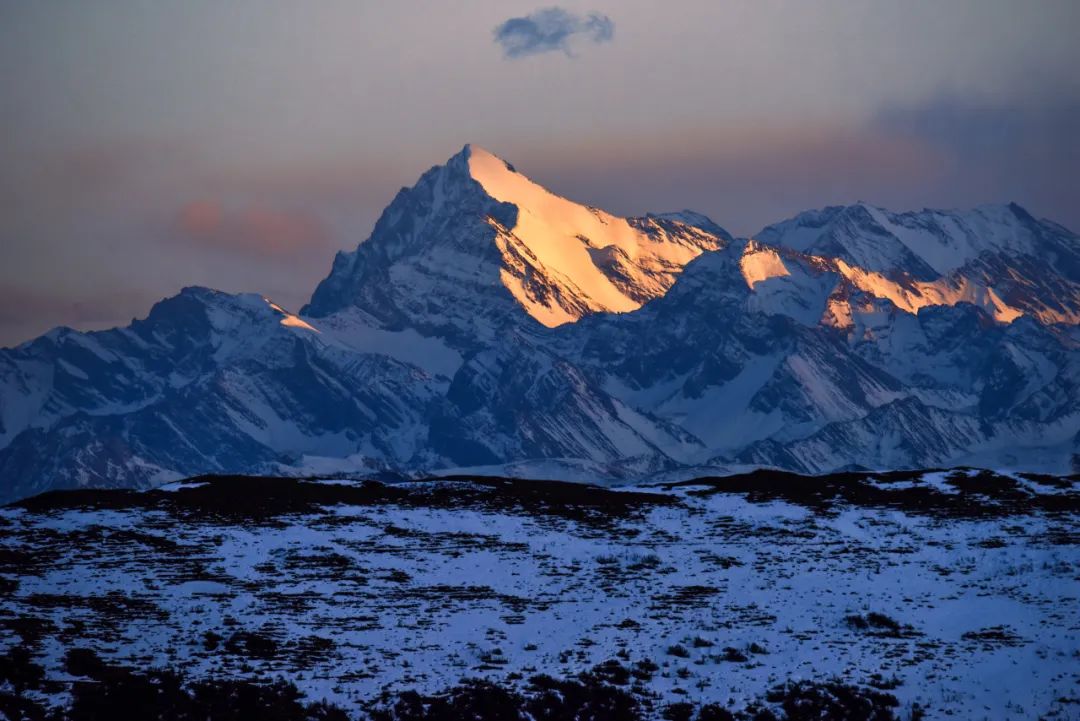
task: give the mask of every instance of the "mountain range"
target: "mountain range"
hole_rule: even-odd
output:
[[[188,287],[125,327],[89,333],[60,328],[0,354],[0,501],[78,486],[146,487],[201,473],[348,474],[409,478],[456,469],[478,473],[607,481],[684,477],[766,465],[805,473],[965,465],[1061,474],[1080,470],[1080,236],[1011,203],[969,210],[895,213],[863,203],[806,212],[739,239],[706,217],[689,211],[624,218],[552,194],[488,151],[470,145],[396,195],[364,242],[338,256],[306,306],[293,314],[264,297]]]

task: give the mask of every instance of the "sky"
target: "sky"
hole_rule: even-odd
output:
[[[550,4],[509,0],[437,1],[293,0],[36,2],[0,0],[0,345],[14,345],[60,324],[89,329],[124,324],[188,284],[265,294],[287,308],[298,309],[329,270],[334,253],[361,243],[394,193],[471,142],[485,147],[559,194],[624,215],[692,208],[742,236],[807,209],[862,200],[897,210],[1015,201],[1034,213],[1080,231],[1080,4],[1074,0],[949,0],[817,0],[596,0]]]

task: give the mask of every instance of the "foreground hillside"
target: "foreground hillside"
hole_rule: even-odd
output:
[[[1076,718],[1080,705],[1077,525],[1080,507],[1077,479],[960,470],[804,477],[773,471],[647,487],[605,489],[575,484],[464,477],[391,484],[368,481],[205,477],[150,491],[74,491],[43,494],[0,509],[0,711],[21,719],[70,702],[69,718],[108,718],[119,709],[170,707],[171,718],[206,718],[209,709],[242,708],[268,718],[587,718],[827,718]]]

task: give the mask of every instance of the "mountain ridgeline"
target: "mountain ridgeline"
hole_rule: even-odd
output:
[[[295,315],[262,297],[190,288],[155,305],[147,317],[123,328],[84,333],[62,328],[0,354],[0,501],[79,486],[144,487],[203,473],[422,475],[452,470],[587,480],[674,478],[766,465],[801,472],[967,465],[1052,473],[1075,472],[1080,460],[1080,237],[1015,205],[895,214],[863,203],[808,212],[764,229],[752,239],[736,239],[706,217],[688,211],[625,219],[558,197],[485,150],[468,147],[400,192],[356,251],[339,254],[308,305]]]

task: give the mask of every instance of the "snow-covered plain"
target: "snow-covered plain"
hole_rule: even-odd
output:
[[[176,668],[189,677],[288,677],[313,699],[326,698],[355,709],[386,691],[437,692],[472,676],[510,684],[539,672],[565,678],[612,659],[632,670],[657,668],[638,677],[656,708],[679,700],[743,709],[776,685],[799,679],[834,679],[895,694],[901,719],[922,708],[929,718],[1077,718],[1080,713],[1080,600],[1076,480],[959,470],[807,478],[774,472],[614,490],[571,484],[466,478],[387,485],[353,480],[203,479],[148,492],[96,491],[51,493],[0,510],[0,650],[25,645],[63,689],[63,656],[70,648],[89,648],[120,666]]]

